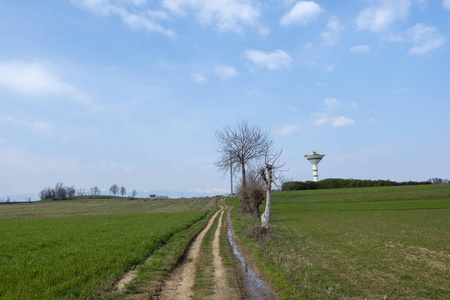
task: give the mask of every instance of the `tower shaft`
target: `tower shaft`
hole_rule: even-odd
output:
[[[318,176],[318,166],[317,164],[313,164],[313,180],[314,182],[318,182],[319,181]]]

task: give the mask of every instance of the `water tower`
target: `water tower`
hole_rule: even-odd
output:
[[[319,163],[325,155],[323,154],[316,153],[314,150],[312,154],[305,155],[305,157],[313,166],[313,180],[314,182],[318,182],[318,165]]]

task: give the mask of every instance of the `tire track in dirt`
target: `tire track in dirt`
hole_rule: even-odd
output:
[[[215,291],[213,299],[221,300],[225,300],[234,298],[230,296],[234,294],[234,292],[230,287],[228,283],[227,278],[226,270],[223,265],[222,259],[219,254],[220,248],[219,241],[221,232],[223,215],[226,210],[221,204],[222,211],[221,209],[221,214],[219,220],[217,229],[216,229],[212,246],[213,252],[214,282],[215,280]]]
[[[224,207],[221,206],[221,209],[212,216],[207,225],[195,239],[191,245],[182,263],[173,271],[171,275],[166,281],[163,289],[160,295],[157,299],[163,300],[174,299],[190,299],[193,295],[192,287],[193,287],[195,280],[196,267],[198,263],[201,245],[204,237],[211,227],[220,212],[223,216]]]

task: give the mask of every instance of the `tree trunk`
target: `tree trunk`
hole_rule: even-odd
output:
[[[263,175],[263,179],[266,184],[266,207],[264,212],[261,216],[261,225],[263,229],[269,230],[271,202],[271,185],[273,180],[272,176],[273,166],[266,163],[267,178],[265,175],[264,168],[261,173]]]
[[[271,201],[271,191],[269,186],[266,190],[266,207],[264,212],[261,216],[261,224],[262,228],[269,230],[270,217]]]
[[[246,176],[245,165],[243,164],[241,164],[242,172],[242,186],[245,190],[246,186]]]

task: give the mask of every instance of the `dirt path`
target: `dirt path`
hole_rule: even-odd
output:
[[[215,300],[236,299],[272,299],[265,297],[261,298],[255,297],[250,293],[249,284],[246,274],[247,270],[241,269],[241,253],[236,254],[236,245],[233,239],[230,240],[230,226],[229,213],[230,207],[225,204],[225,199],[223,198],[218,201],[220,208],[208,221],[206,226],[192,241],[186,250],[184,256],[178,265],[165,280],[163,283],[149,281],[150,289],[142,290],[135,294],[128,295],[125,299],[157,299],[161,300],[184,299],[211,299]],[[117,284],[116,291],[123,293],[125,284],[135,276],[136,271],[131,271]]]
[[[195,239],[188,251],[183,261],[173,272],[169,279],[166,280],[165,285],[161,294],[158,298],[163,300],[170,299],[190,299],[193,295],[192,288],[194,284],[195,280],[196,264],[197,266],[200,252],[200,247],[204,237],[211,227],[219,213],[223,216],[224,207],[221,206],[221,209],[212,216],[207,225]]]

